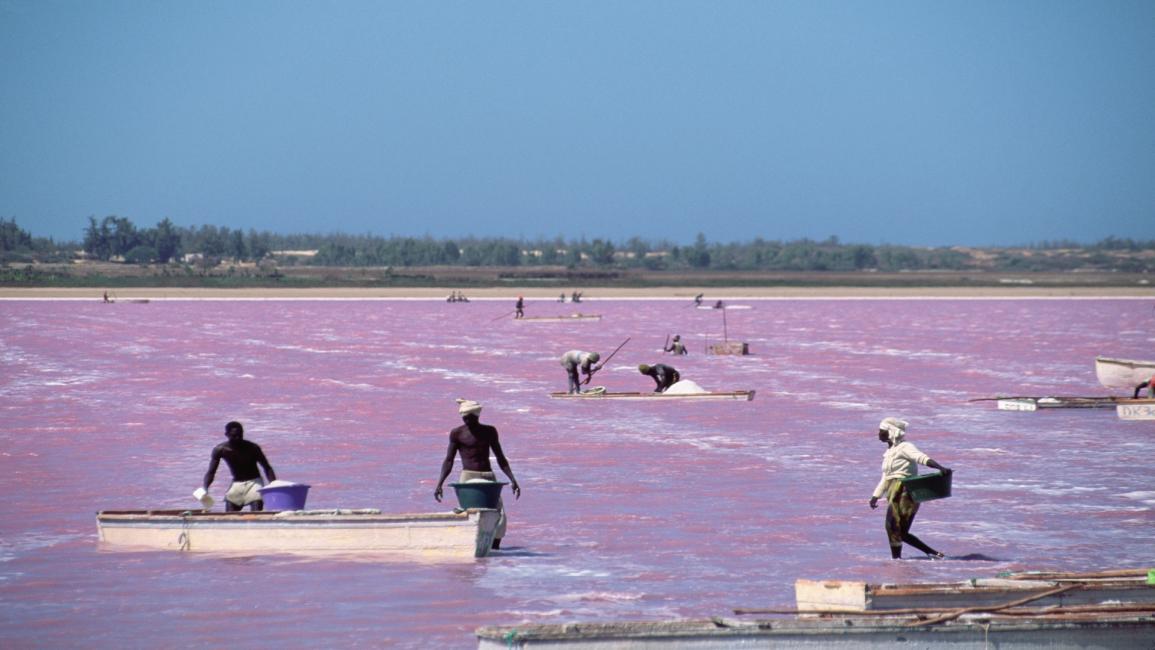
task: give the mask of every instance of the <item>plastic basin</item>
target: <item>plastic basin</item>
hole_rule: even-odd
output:
[[[943,475],[940,471],[903,479],[902,481],[913,501],[921,502],[950,497],[953,473]]]
[[[476,508],[485,509],[498,509],[502,487],[508,483],[503,482],[483,481],[471,481],[469,482],[451,484],[456,493],[460,507],[464,509]]]
[[[310,486],[306,484],[293,484],[278,486],[267,486],[259,489],[264,503],[264,509],[273,511],[300,510],[304,509],[308,491]]]

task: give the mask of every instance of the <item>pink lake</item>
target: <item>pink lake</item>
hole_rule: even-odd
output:
[[[1002,394],[1104,395],[1092,369],[1095,355],[1155,359],[1155,314],[1150,300],[734,300],[751,308],[726,312],[727,335],[750,343],[751,357],[706,356],[702,347],[724,333],[721,312],[694,309],[685,301],[595,300],[576,306],[530,301],[528,315],[599,313],[601,322],[532,324],[495,319],[512,310],[513,300],[449,304],[438,301],[170,301],[107,305],[94,301],[0,301],[1,408],[0,639],[1,647],[477,647],[472,631],[482,625],[729,615],[734,607],[791,607],[795,578],[866,579],[879,582],[958,580],[1014,570],[1094,570],[1150,565],[1155,545],[1155,423],[1120,421],[1110,409],[1009,413],[967,399]],[[483,402],[482,420],[496,426],[524,492],[519,502],[507,497],[510,525],[503,550],[488,558],[457,563],[373,562],[277,555],[238,556],[110,551],[98,545],[93,514],[100,509],[188,507],[228,419],[244,422],[248,438],[262,445],[281,478],[312,484],[309,507],[376,507],[388,512],[442,512],[432,496],[449,429],[457,425],[456,396]],[[951,557],[947,561],[890,561],[880,511],[867,508],[884,448],[875,438],[878,420],[891,414],[911,421],[910,440],[954,471],[954,497],[925,504],[913,531]],[[557,357],[572,347],[607,353],[632,338],[594,382],[618,391],[652,389],[635,365],[659,361],[666,334],[681,333],[691,355],[666,361],[709,390],[757,389],[754,402],[572,403],[547,398],[567,384]],[[213,491],[219,501],[229,476],[223,467]]]

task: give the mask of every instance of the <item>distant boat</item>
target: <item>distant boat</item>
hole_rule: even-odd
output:
[[[552,316],[524,317],[513,320],[516,322],[530,322],[534,323],[555,322],[586,321],[600,321],[603,317],[598,314],[579,314]]]
[[[659,401],[682,400],[724,400],[753,401],[756,390],[747,390],[672,394],[674,393],[640,392],[615,392],[595,390],[576,394],[561,392],[552,392],[549,396],[554,399],[593,400],[644,400]]]
[[[460,513],[404,514],[382,514],[376,510],[344,510],[237,512],[229,513],[180,510],[106,511],[97,512],[98,539],[106,545],[164,550],[260,553],[392,553],[433,557],[466,558],[487,556],[491,548],[499,518],[498,510],[470,509]]]
[[[1150,379],[1155,375],[1155,361],[1143,361],[1118,359],[1103,357],[1096,357],[1095,362],[1096,375],[1101,385],[1108,388],[1133,390],[1137,385]]]
[[[733,310],[745,310],[752,309],[752,305],[737,304],[739,305],[724,305],[720,307],[715,305],[700,305],[696,308],[703,310],[712,310],[716,309]]]

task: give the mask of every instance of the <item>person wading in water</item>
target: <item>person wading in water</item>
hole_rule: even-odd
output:
[[[909,532],[920,505],[912,499],[901,479],[916,476],[918,463],[937,469],[947,475],[953,471],[941,465],[917,449],[913,444],[904,440],[908,422],[896,418],[888,417],[879,424],[878,439],[888,445],[882,464],[882,477],[869,501],[870,509],[876,509],[878,500],[885,495],[888,503],[885,526],[893,559],[901,559],[902,543],[907,543],[934,558],[943,558],[943,554],[935,550]]]
[[[458,399],[459,411],[464,424],[451,430],[449,434],[449,443],[445,458],[442,464],[440,477],[434,492],[435,501],[441,502],[443,495],[443,485],[453,468],[455,456],[461,454],[462,470],[458,481],[462,483],[477,479],[497,481],[490,462],[491,449],[498,465],[510,480],[515,499],[519,499],[521,490],[500,445],[497,428],[481,424],[478,418],[482,408],[480,403],[470,400]],[[492,548],[499,549],[506,530],[506,517],[503,504],[500,500],[498,504],[499,518]]]

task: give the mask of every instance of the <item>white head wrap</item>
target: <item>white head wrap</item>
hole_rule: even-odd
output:
[[[479,415],[482,409],[482,405],[475,401],[459,398],[455,400],[459,406],[459,414],[463,416],[471,414]]]
[[[888,432],[888,439],[892,442],[896,443],[902,440],[905,435],[908,422],[894,417],[887,417],[880,422],[879,429]]]

